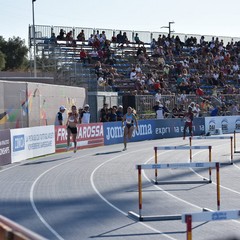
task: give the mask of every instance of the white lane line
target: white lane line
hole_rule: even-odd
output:
[[[98,190],[94,183],[94,175],[97,171],[100,168],[104,165],[116,159],[125,155],[128,155],[128,153],[124,154],[119,155],[121,156],[117,156],[106,161],[101,164],[95,168],[91,174],[90,178],[91,184],[94,190],[99,197],[106,203],[111,207],[125,216],[128,216],[128,213],[125,212],[120,209],[108,201]],[[167,237],[169,239],[174,240],[178,240],[174,238],[152,227],[142,222],[137,222],[140,224],[153,231],[154,232],[161,234],[163,236]],[[134,153],[142,151],[146,151],[146,149],[140,149],[142,150],[132,151],[131,154]]]
[[[45,171],[36,178],[31,187],[30,192],[30,201],[33,209],[40,220],[49,230],[56,238],[60,240],[64,240],[65,239],[61,237],[47,222],[38,210],[35,204],[34,199],[34,189],[37,183],[45,174],[62,165],[66,164],[75,160],[81,158],[91,155],[92,154],[88,154],[78,157],[65,161],[64,162],[57,165]]]

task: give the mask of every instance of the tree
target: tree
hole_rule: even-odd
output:
[[[0,71],[5,68],[6,61],[5,60],[5,56],[0,50]]]
[[[3,70],[14,70],[21,69],[26,62],[27,55],[28,51],[28,49],[25,45],[23,40],[22,40],[18,37],[9,38],[8,41],[5,41],[0,35],[0,50],[5,56],[5,68],[4,66]]]

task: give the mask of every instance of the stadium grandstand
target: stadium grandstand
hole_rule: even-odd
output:
[[[137,110],[144,118],[152,109],[155,103],[155,93],[161,94],[161,102],[172,110],[175,104],[179,105],[183,104],[186,106],[193,101],[201,106],[203,116],[209,115],[209,108],[218,108],[222,115],[230,115],[232,106],[239,101],[240,72],[239,68],[240,58],[240,38],[195,35],[170,33],[105,29],[85,28],[61,26],[51,26],[35,25],[35,29],[29,25],[29,43],[32,60],[35,48],[37,67],[37,73],[39,77],[45,74],[53,74],[55,84],[83,87],[89,92],[101,91],[110,92],[117,92],[119,96],[135,96]],[[210,105],[205,107],[205,101]]]

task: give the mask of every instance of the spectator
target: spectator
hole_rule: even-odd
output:
[[[85,49],[82,48],[80,52],[80,60],[83,61],[83,62],[85,65],[87,61],[90,65],[91,60],[90,56],[88,54]]]
[[[103,71],[102,66],[100,61],[97,61],[94,68],[95,69],[95,73],[97,76],[98,79],[100,77],[103,76]]]
[[[172,109],[172,118],[179,118],[180,116],[179,117],[179,112],[178,105],[176,104],[174,104],[174,107]]]
[[[111,42],[113,43],[117,43],[117,37],[115,36],[115,32],[113,32],[113,37],[112,35]]]
[[[117,121],[122,121],[123,119],[124,114],[123,113],[123,106],[121,105],[119,105],[117,111],[116,110],[117,117]]]
[[[65,38],[67,42],[67,44],[72,44],[73,38],[73,33],[74,32],[70,31],[66,34],[66,38]]]
[[[130,42],[128,39],[126,32],[123,32],[123,36],[122,37],[123,41],[123,45],[122,46],[125,44],[128,46]]]
[[[150,46],[152,53],[156,48],[157,46],[157,42],[154,37],[151,42]]]
[[[154,97],[156,102],[161,100],[162,96],[161,94],[161,90],[159,89],[156,93]]]
[[[90,116],[90,110],[89,112],[90,106],[87,104],[86,103],[82,112],[81,111],[80,119],[80,123],[85,124],[89,124],[90,122],[90,118],[91,114]]]
[[[80,30],[82,31],[78,34],[77,39],[79,41],[83,41],[84,43],[85,39],[85,35],[84,30]]]
[[[82,106],[81,108],[80,106],[78,109],[79,123],[81,123],[81,114],[83,110]]]
[[[116,39],[117,38],[116,40],[118,44],[118,46],[123,46],[123,42],[124,44],[123,40],[123,36],[121,30],[117,35]]]
[[[108,104],[106,103],[105,102],[103,107],[100,111],[100,120],[99,118],[100,122],[108,122],[107,113],[108,115]]]
[[[55,35],[55,33],[52,33],[50,38],[49,41],[50,43],[55,44],[57,43],[57,39]]]
[[[93,46],[94,39],[94,35],[92,33],[88,39],[88,46]]]
[[[235,102],[230,106],[230,111],[231,115],[235,116],[233,115],[239,115],[239,109],[238,104],[239,103]]]
[[[213,108],[210,110],[210,116],[218,116],[219,114],[219,107],[217,106]]]
[[[65,40],[65,36],[66,32],[62,29],[61,28],[58,36],[57,35],[57,40]]]
[[[55,125],[57,126],[65,124],[64,123],[64,117],[63,113],[65,112],[66,108],[64,106],[60,106],[59,111],[56,116],[55,121]]]
[[[141,41],[138,35],[138,33],[136,33],[134,39],[135,41],[138,45],[143,44],[145,43]]]
[[[109,122],[116,122],[117,120],[117,115],[116,110],[117,112],[117,106],[112,106],[114,107],[110,108],[110,111],[107,117]]]
[[[160,101],[157,100],[155,106],[154,104],[153,109],[156,114],[156,119],[164,119],[164,111],[163,106],[160,102]]]
[[[160,80],[156,80],[156,81],[153,86],[154,88],[155,93],[156,92],[161,91],[161,87]]]
[[[133,68],[130,73],[130,80],[136,80],[137,74],[136,70],[137,69]]]

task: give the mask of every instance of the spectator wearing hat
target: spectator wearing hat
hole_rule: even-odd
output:
[[[123,106],[121,105],[119,105],[117,111],[116,110],[117,117],[117,121],[122,121],[123,119],[124,114],[123,111]]]
[[[84,108],[81,112],[79,120],[81,122],[79,123],[86,124],[90,123],[90,110],[89,112],[90,106],[87,104],[85,104]]]
[[[164,119],[165,115],[165,113],[170,112],[165,108],[167,107],[163,106],[159,100],[156,100],[156,103],[153,107],[154,112],[155,110],[156,115],[156,119]]]
[[[55,121],[55,125],[58,126],[63,125],[64,121],[64,118],[63,113],[65,112],[66,108],[64,106],[60,106],[59,111],[56,116]]]

